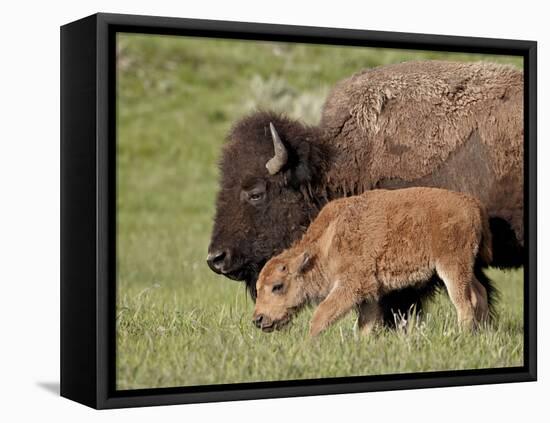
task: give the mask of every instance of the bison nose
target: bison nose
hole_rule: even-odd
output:
[[[264,316],[261,314],[258,315],[253,317],[253,323],[254,323],[256,327],[261,328],[262,320],[263,322]]]
[[[210,252],[207,257],[207,262],[209,266],[214,272],[219,273],[223,273],[227,266],[229,261],[230,255],[228,250],[220,250],[216,251]]]

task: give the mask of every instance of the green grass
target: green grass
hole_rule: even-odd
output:
[[[118,235],[117,328],[117,387],[125,389],[409,372],[515,366],[523,364],[523,272],[490,271],[501,293],[497,323],[475,335],[457,331],[454,311],[445,295],[441,294],[419,322],[408,322],[409,329],[385,332],[364,340],[354,331],[354,315],[343,320],[314,342],[306,337],[311,309],[299,316],[288,330],[265,335],[250,324],[253,305],[240,284],[213,274],[204,263],[210,234],[218,177],[217,162],[226,132],[235,120],[258,107],[271,108],[315,124],[326,93],[335,82],[363,68],[409,60],[441,59],[503,62],[521,66],[521,59],[508,57],[282,44],[132,35],[118,35],[117,231]]]
[[[522,300],[523,291],[521,272],[490,272],[502,291],[498,319],[495,324],[475,334],[460,332],[457,327],[454,311],[446,295],[442,294],[419,321],[409,320],[405,328],[395,331],[387,330],[368,338],[362,337],[356,332],[354,312],[315,340],[309,340],[307,333],[311,310],[307,310],[297,317],[291,326],[283,331],[266,334],[253,327],[251,320],[253,305],[242,290],[223,280],[205,281],[200,270],[195,269],[196,276],[179,289],[169,286],[153,285],[140,291],[130,290],[120,298],[117,323],[118,343],[118,385],[121,389],[330,377],[497,367],[520,366],[523,361]]]

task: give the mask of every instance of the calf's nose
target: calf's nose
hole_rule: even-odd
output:
[[[260,328],[264,317],[262,314],[259,314],[253,317],[253,323],[254,323],[256,327]]]
[[[207,263],[211,270],[217,273],[223,273],[229,264],[230,254],[228,250],[216,250],[208,253],[207,258]]]

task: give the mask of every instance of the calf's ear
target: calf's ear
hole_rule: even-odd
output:
[[[310,253],[306,250],[298,257],[297,261],[298,265],[297,269],[297,273],[302,274],[306,272],[310,267],[312,263],[312,259]]]

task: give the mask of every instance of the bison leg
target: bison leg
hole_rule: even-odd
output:
[[[425,301],[433,297],[441,283],[440,279],[435,275],[431,281],[420,287],[409,287],[396,291],[391,292],[383,296],[380,300],[380,307],[382,311],[384,324],[387,327],[393,328],[396,324],[396,316],[406,316],[410,313],[421,313]]]
[[[450,298],[457,311],[459,325],[464,328],[470,329],[474,329],[476,325],[476,316],[475,307],[472,301],[472,297],[477,295],[472,282],[474,278],[472,266],[467,263],[467,260],[462,263],[458,260],[449,260],[441,261],[436,267],[437,272],[443,281],[447,289]]]
[[[491,266],[505,269],[510,268],[516,268],[521,267],[524,263],[525,257],[523,243],[523,225],[514,230],[513,226],[506,220],[498,217],[493,217],[489,220],[492,236],[493,258]],[[518,240],[518,234],[521,240]],[[517,227],[519,225],[513,225]]]
[[[354,292],[348,288],[341,286],[337,281],[334,287],[329,294],[318,306],[312,318],[310,328],[310,336],[314,337],[324,330],[343,316],[356,306],[358,299]]]
[[[378,302],[374,301],[363,301],[358,307],[359,316],[358,321],[358,325],[362,335],[366,335],[370,334],[383,321],[383,317],[382,310]]]

